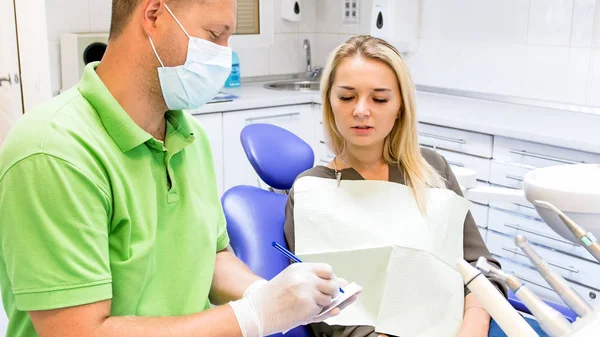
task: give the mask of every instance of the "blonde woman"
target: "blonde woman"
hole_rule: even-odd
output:
[[[343,184],[345,180],[379,180],[406,185],[410,188],[421,212],[425,212],[425,192],[427,188],[449,189],[462,196],[458,183],[446,161],[441,155],[426,149],[420,149],[417,138],[417,123],[415,107],[415,89],[407,67],[399,52],[385,41],[368,36],[354,36],[338,47],[330,56],[321,83],[323,110],[323,121],[329,146],[337,157],[326,166],[317,166],[303,173],[299,178],[309,176],[330,179],[338,179]],[[464,337],[487,337],[491,318],[474,296],[465,289],[463,319],[457,336]],[[462,245],[465,260],[474,263],[481,255],[499,267],[499,263],[489,253],[469,212],[464,221],[463,240],[455,245]],[[310,326],[316,336],[347,337],[381,336],[368,326],[342,327],[321,323]],[[294,189],[291,190],[286,211],[285,236],[291,251],[295,250],[294,209]],[[502,284],[492,280],[505,295],[506,291]],[[435,273],[423,277],[437,278]]]

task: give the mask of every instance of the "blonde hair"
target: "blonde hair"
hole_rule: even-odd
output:
[[[400,117],[396,120],[394,126],[384,142],[383,159],[390,164],[397,165],[405,178],[407,186],[411,188],[416,201],[422,214],[426,214],[426,188],[446,188],[445,181],[435,169],[428,164],[421,154],[418,141],[417,121],[415,106],[415,88],[407,66],[398,51],[391,45],[384,40],[367,35],[359,35],[351,38],[336,48],[329,56],[321,81],[321,91],[323,106],[323,122],[328,146],[338,157],[342,153],[345,141],[337,128],[330,100],[331,89],[336,75],[337,68],[344,59],[356,56],[381,62],[385,64],[395,71],[401,95]]]

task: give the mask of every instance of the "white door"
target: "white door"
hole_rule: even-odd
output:
[[[14,5],[13,0],[0,0],[0,147],[10,129],[15,122],[23,113],[22,94],[20,81],[19,60],[17,44]]]
[[[225,191],[234,186],[241,185],[250,185],[267,189],[269,187],[261,181],[249,162],[244,152],[240,139],[241,132],[246,125],[254,123],[266,123],[273,124],[291,131],[309,144],[311,144],[314,137],[310,103],[302,105],[297,105],[229,112],[223,114],[223,143],[224,165],[224,187]]]
[[[23,111],[19,66],[16,32],[14,4],[13,0],[0,0],[0,146],[1,146],[8,132],[18,117],[22,115]],[[6,335],[7,319],[3,307],[0,310],[0,336]]]

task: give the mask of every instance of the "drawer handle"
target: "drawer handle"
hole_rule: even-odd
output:
[[[320,140],[319,143],[324,144],[326,143],[322,140]]]
[[[514,224],[510,224],[508,223],[504,225],[505,227],[521,231],[535,235],[549,239],[562,243],[577,247],[578,245],[568,241],[555,238],[543,233],[528,229],[521,226]]]
[[[459,139],[441,136],[433,134],[427,133],[419,132],[419,134],[425,137],[435,139],[451,142],[459,144],[466,144],[467,142],[463,139]]]
[[[513,272],[514,277],[515,276],[524,282],[528,283],[544,288],[548,290],[554,291],[552,288],[547,286],[531,280],[527,278],[520,276]]]
[[[328,164],[329,162],[323,159],[320,159],[320,162],[323,163]]]
[[[535,158],[548,160],[566,164],[573,164],[584,163],[583,161],[579,162],[574,161],[566,159],[559,158],[535,153],[524,151],[526,150],[510,150],[510,153]]]
[[[246,119],[246,122],[251,122],[261,120],[277,118],[286,117],[291,117],[300,115],[300,112],[294,112],[290,113],[280,114],[264,116],[256,117],[251,117]]]
[[[506,175],[507,180],[508,179],[515,180],[521,182],[525,181],[524,180],[523,178],[518,176],[512,175]]]
[[[465,165],[459,162],[456,162],[447,160],[448,164],[459,167],[465,167]]]
[[[575,269],[571,267],[567,267],[560,265],[547,261],[546,261],[548,264],[561,269],[574,273],[579,273],[579,270]],[[502,249],[508,252],[525,257],[527,257],[528,256],[523,253],[514,249],[503,247]]]

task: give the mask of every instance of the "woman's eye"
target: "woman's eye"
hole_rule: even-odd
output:
[[[342,96],[338,98],[343,101],[348,101],[354,98],[352,97],[346,97]]]
[[[373,100],[377,103],[385,103],[389,101],[388,99],[378,99],[374,98]]]

